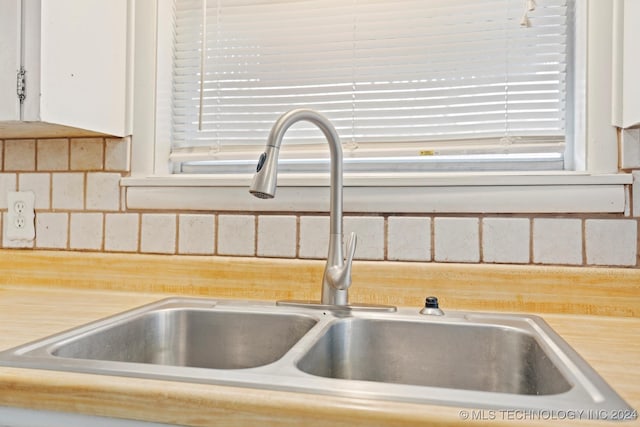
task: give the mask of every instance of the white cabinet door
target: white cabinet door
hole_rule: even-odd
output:
[[[636,127],[640,125],[640,24],[640,0],[616,0],[614,4],[614,43],[613,82],[614,86],[613,107],[613,125],[623,128]]]
[[[128,89],[127,82],[129,74],[128,0],[41,0],[41,41],[40,120],[118,136],[130,134]]]
[[[640,0],[624,0],[624,48],[623,55],[624,95],[623,116],[622,127],[640,126]]]
[[[30,131],[46,132],[65,132],[66,127],[117,136],[131,135],[131,97],[130,76],[132,72],[132,0],[0,0],[0,133],[7,135],[29,135]],[[21,108],[16,92],[18,71],[21,63],[26,71],[26,97]]]
[[[622,128],[620,143],[620,167],[624,169],[635,169],[640,168],[640,27],[640,0],[617,0],[614,4],[614,51],[613,74],[614,89],[613,104],[613,125]]]
[[[20,106],[16,92],[17,82],[17,72],[20,67],[20,0],[0,0],[0,120],[19,120],[20,116]]]

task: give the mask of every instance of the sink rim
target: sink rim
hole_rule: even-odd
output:
[[[236,386],[340,396],[354,398],[374,399],[426,404],[489,409],[590,410],[628,410],[632,409],[569,344],[565,341],[539,316],[522,314],[467,312],[447,310],[445,316],[422,316],[415,309],[401,308],[392,313],[352,312],[348,313],[277,305],[273,302],[245,300],[171,297],[125,311],[37,340],[0,352],[0,366],[5,366],[78,372],[107,375]],[[557,368],[573,386],[564,393],[540,396],[445,388],[319,377],[304,372],[297,368],[298,361],[332,324],[346,318],[355,318],[368,320],[387,319],[425,323],[433,322],[440,323],[495,325],[517,329],[532,334],[550,357]],[[53,345],[80,333],[106,327],[119,320],[131,318],[141,313],[172,307],[191,307],[206,310],[218,310],[238,312],[271,312],[306,316],[317,320],[315,325],[277,361],[260,367],[237,369],[216,369],[65,358],[53,356],[47,352]]]

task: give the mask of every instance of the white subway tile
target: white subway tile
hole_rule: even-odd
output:
[[[120,183],[121,175],[117,173],[106,173],[96,172],[87,174],[87,191],[86,210],[117,211],[120,209]]]
[[[45,248],[62,249],[67,248],[68,232],[68,213],[51,213],[41,212],[36,215],[35,226],[36,224],[36,247],[41,248]]]
[[[184,214],[179,216],[179,233],[178,252],[181,254],[214,254],[215,232],[215,216],[204,214]]]
[[[441,262],[479,262],[480,258],[479,225],[479,218],[447,218],[434,218],[434,232],[435,260]]]
[[[52,209],[71,209],[80,210],[84,208],[84,173],[52,173]]]
[[[123,252],[136,252],[138,249],[139,223],[139,215],[132,213],[110,213],[105,215],[105,239],[104,246],[106,251]]]
[[[483,262],[506,263],[529,263],[530,259],[530,220],[526,218],[485,218],[482,220],[483,228],[482,236]]]
[[[121,185],[120,192],[120,210],[124,212],[125,211],[127,211],[127,203],[126,199],[127,191],[126,187],[122,187]]]
[[[300,258],[326,259],[328,254],[329,234],[329,216],[301,216],[300,221],[299,254]]]
[[[384,234],[384,217],[344,217],[344,240],[345,256],[348,249],[346,246],[350,233],[354,232],[357,237],[357,242],[355,255],[355,259],[366,260],[384,260],[384,247],[385,243]]]
[[[429,261],[431,258],[431,219],[418,217],[398,217],[392,216],[388,218],[388,252],[387,257],[390,260],[407,261]]]
[[[143,214],[141,222],[141,243],[140,241],[141,252],[150,253],[154,253],[171,254],[175,253],[176,247],[176,214]]]
[[[637,220],[616,219],[592,219],[585,221],[585,243],[587,264],[594,265],[625,266],[637,266],[638,233],[637,230]]]
[[[70,169],[82,171],[99,170],[103,170],[104,142],[102,138],[75,138],[70,140]]]
[[[105,152],[105,170],[110,171],[115,171],[126,172],[130,170],[130,137],[121,138],[106,139]]]
[[[21,173],[19,176],[19,191],[32,191],[35,195],[35,209],[50,209],[50,190],[51,186],[50,183],[51,179],[49,173]]]
[[[582,222],[580,219],[568,218],[537,218],[533,220],[533,259],[534,263],[550,264],[560,264],[579,265],[583,263],[582,250]]]
[[[103,214],[99,213],[72,213],[70,219],[70,240],[69,245],[71,249],[81,249],[100,250],[102,246],[103,228]]]
[[[34,248],[34,240],[10,240],[6,238],[7,234],[7,217],[8,213],[3,211],[2,216],[2,248]]]
[[[256,236],[255,223],[255,216],[251,215],[218,215],[218,255],[227,255],[250,256],[255,255],[255,240]]]
[[[17,187],[17,175],[13,173],[0,173],[0,209],[7,209],[8,205],[7,204],[8,193],[16,191]]]
[[[266,216],[267,215],[258,217],[258,234],[257,255],[267,257],[283,257],[292,258],[296,256],[297,238],[297,220],[295,216],[278,216],[280,215]]]
[[[68,139],[42,139],[37,141],[37,171],[65,171],[69,170],[69,143]]]
[[[4,140],[4,171],[35,171],[36,167],[36,141],[32,139],[27,140]]]

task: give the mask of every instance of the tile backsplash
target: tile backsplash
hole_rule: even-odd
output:
[[[131,148],[129,138],[57,138],[43,139],[0,140],[0,208],[4,225],[7,217],[7,191],[30,191],[35,192],[36,226],[36,241],[25,243],[7,240],[2,229],[2,247],[160,254],[246,256],[315,259],[325,258],[328,242],[329,219],[327,214],[272,213],[162,212],[127,210],[124,201],[124,189],[119,186],[119,179],[129,173]],[[640,267],[638,225],[640,214],[640,183],[631,190],[634,216],[604,214],[554,215],[382,214],[347,214],[344,219],[345,234],[356,232],[359,241],[355,259],[426,262],[492,263]],[[636,181],[640,180],[640,173],[634,172]]]

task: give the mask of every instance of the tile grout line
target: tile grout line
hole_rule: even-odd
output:
[[[482,215],[478,217],[478,233],[479,255],[479,261],[477,261],[481,264],[485,264],[484,255],[484,245],[483,241],[484,229],[484,218],[486,218]]]
[[[389,226],[388,224],[389,216],[391,215],[385,214],[383,216],[383,255],[382,260],[387,261],[388,261],[388,253],[389,247],[388,249],[389,241],[389,229],[388,231]]]
[[[66,215],[67,225],[67,236],[66,249],[69,250],[71,249],[70,246],[71,223],[71,216],[70,212],[65,212],[67,213],[63,213]]]
[[[259,216],[258,214],[254,214],[254,244],[253,255],[254,257],[258,257],[258,243],[259,223]]]
[[[294,259],[300,259],[300,255],[301,235],[301,217],[298,213],[298,215],[295,215],[296,221],[296,247],[294,257]]]
[[[533,265],[534,263],[534,218],[529,217],[529,239],[530,237],[529,244],[529,265]]]
[[[140,254],[141,252],[142,254],[142,246],[141,242],[142,236],[142,213],[136,213],[137,217],[138,225],[138,232],[136,248],[136,253]]]
[[[436,218],[433,214],[430,218],[431,218],[430,225],[430,262],[435,262],[435,222]]]
[[[213,254],[216,255],[218,254],[218,248],[219,228],[219,223],[218,219],[219,215],[216,213],[214,213],[213,222],[214,220],[214,234],[213,239],[214,237],[213,248]]]
[[[175,223],[174,244],[174,254],[179,254],[179,250],[180,226],[179,226],[181,213],[175,213],[175,220],[174,218]]]
[[[37,172],[38,168],[37,148],[38,144],[38,139],[34,139],[34,154],[33,152],[34,158],[34,171],[32,172]]]
[[[586,238],[586,220],[583,218],[581,218],[581,235],[582,261],[581,266],[587,266],[587,250],[586,245],[587,247]]]
[[[100,241],[101,252],[106,252],[105,250],[105,246],[106,226],[106,212],[102,212],[101,221],[102,221],[101,234],[101,243]]]
[[[106,172],[106,138],[102,137],[101,150],[101,166],[100,171],[105,172]]]
[[[636,226],[637,242],[636,263],[635,267],[637,268],[640,267],[640,233],[638,233],[638,230],[640,230],[640,219],[636,219]]]

